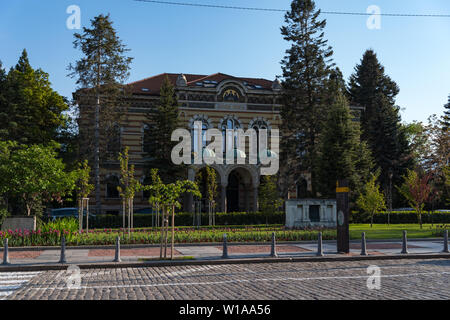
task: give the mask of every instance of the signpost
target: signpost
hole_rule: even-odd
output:
[[[336,192],[337,202],[337,249],[338,253],[349,253],[349,193],[348,180],[341,180],[337,182]]]

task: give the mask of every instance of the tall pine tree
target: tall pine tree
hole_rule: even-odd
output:
[[[160,98],[155,109],[151,110],[147,115],[150,123],[148,132],[149,138],[145,140],[150,141],[151,145],[149,149],[151,153],[147,155],[149,160],[147,162],[148,169],[158,169],[162,180],[166,183],[171,183],[183,176],[185,168],[181,165],[174,165],[171,159],[171,154],[173,147],[179,142],[171,142],[171,136],[173,131],[179,128],[179,108],[174,86],[166,75],[163,81],[160,91]]]
[[[84,56],[73,65],[69,65],[70,76],[77,79],[76,83],[84,90],[79,90],[76,95],[79,100],[79,105],[94,105],[94,110],[85,110],[85,113],[90,112],[92,116],[93,122],[82,127],[87,129],[82,134],[83,147],[87,155],[93,155],[93,164],[95,180],[95,189],[96,209],[99,214],[101,210],[100,183],[100,154],[104,155],[109,135],[117,135],[117,128],[124,105],[124,83],[129,75],[130,64],[133,58],[125,56],[129,51],[118,36],[109,15],[100,15],[91,20],[91,28],[84,27],[82,33],[75,33],[74,48],[79,48]],[[93,132],[87,128],[94,128]]]
[[[283,122],[281,146],[281,155],[280,186],[286,186],[293,185],[298,177],[303,172],[309,172],[312,176],[312,192],[314,197],[317,189],[316,184],[317,180],[315,176],[317,159],[317,139],[326,115],[326,88],[325,84],[329,76],[332,65],[331,58],[333,51],[324,38],[324,29],[327,21],[319,19],[320,13],[313,0],[294,0],[291,5],[291,10],[285,14],[285,25],[280,29],[284,39],[290,43],[291,47],[286,51],[286,55],[282,61],[283,79],[282,83],[284,91],[281,113]],[[287,197],[287,188],[282,188],[283,197]]]
[[[400,90],[397,85],[385,72],[384,67],[380,64],[374,50],[367,50],[364,55],[360,64],[356,66],[354,74],[350,78],[348,91],[352,103],[362,106],[365,108],[361,121],[362,127],[362,137],[368,144],[376,165],[381,170],[379,178],[380,184],[387,195],[390,182],[390,175],[391,171],[393,175],[392,184],[400,184],[405,173],[407,168],[411,168],[413,164],[413,160],[406,133],[401,126],[401,119],[399,111],[399,107],[395,105],[395,99]]]

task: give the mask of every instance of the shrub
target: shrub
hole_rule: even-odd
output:
[[[285,224],[285,216],[284,212],[277,212],[266,215],[260,212],[253,213],[241,212],[233,212],[229,213],[216,213],[216,225],[254,225],[265,224],[267,219],[268,224]],[[113,215],[97,215],[96,217],[89,220],[89,224],[90,228],[121,228],[123,224],[123,217],[120,215],[117,216]],[[193,226],[193,213],[183,212],[179,212],[175,214],[175,226]],[[144,228],[152,226],[152,216],[149,214],[134,214],[134,228]],[[209,218],[207,213],[202,213],[201,218],[203,225],[208,224]]]

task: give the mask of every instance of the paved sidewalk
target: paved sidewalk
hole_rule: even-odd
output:
[[[31,266],[36,265],[53,265],[58,263],[60,258],[60,249],[27,250],[10,248],[9,255],[11,265]],[[88,249],[73,248],[67,247],[66,252],[66,259],[68,264],[90,264],[112,262],[116,251],[110,248]],[[174,255],[177,259],[217,260],[222,258],[222,246],[218,244],[204,245],[183,245],[175,246]],[[264,258],[270,255],[271,248],[270,244],[238,244],[228,243],[228,254],[230,259]],[[312,257],[317,255],[317,243],[307,242],[298,242],[296,243],[285,243],[277,245],[277,253],[280,258],[295,257]],[[159,258],[160,248],[155,246],[142,246],[133,248],[121,247],[121,261],[126,262],[138,262],[144,259],[152,259]],[[367,251],[369,255],[376,255],[380,256],[400,254],[402,246],[401,241],[372,241],[367,243]],[[417,241],[408,241],[408,251],[412,254],[434,254],[441,253],[443,249],[443,241],[415,240]],[[337,254],[335,242],[325,241],[323,245],[324,254],[328,256],[342,256]],[[359,242],[352,241],[350,247],[350,256],[360,256],[361,246]],[[170,257],[170,247],[166,254]]]

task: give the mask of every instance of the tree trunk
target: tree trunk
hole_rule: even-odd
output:
[[[95,109],[95,116],[94,147],[94,159],[95,181],[95,186],[96,208],[96,213],[100,215],[101,209],[101,201],[100,180],[100,175],[99,152],[100,154],[99,146],[100,132],[99,134],[100,126],[100,117],[99,112],[100,114],[100,96],[97,90],[97,99]]]
[[[160,253],[160,259],[162,259],[163,255],[163,250],[164,234],[164,230],[163,226],[164,222],[164,211],[165,211],[163,208],[161,217],[162,221],[160,230],[161,234],[161,238]]]
[[[176,207],[172,206],[172,233],[171,250],[171,260],[173,260],[174,243],[174,224],[175,220],[174,219],[174,214],[175,208]]]
[[[423,228],[422,223],[422,219],[421,212],[419,212],[419,219],[420,229],[422,229]]]
[[[81,235],[83,224],[83,214],[82,201],[80,198],[78,201],[78,212],[79,228],[79,232]]]
[[[126,224],[126,206],[125,199],[122,200],[123,217],[123,230],[125,230]]]
[[[373,220],[374,212],[372,212],[371,217],[371,229],[373,226]]]

